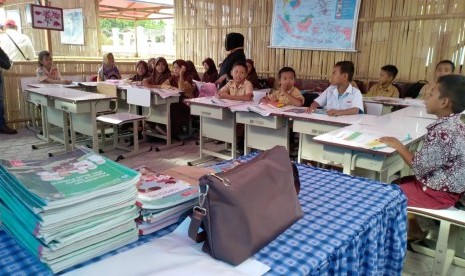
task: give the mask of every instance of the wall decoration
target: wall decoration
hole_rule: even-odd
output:
[[[35,28],[43,29],[56,30],[63,31],[63,10],[60,8],[46,6],[32,5],[31,4],[32,27]]]
[[[300,0],[274,0],[274,6],[271,41],[271,47],[278,48],[305,49],[316,50],[339,51],[355,51],[355,39],[357,28],[358,16],[361,0],[308,0],[304,1]]]
[[[63,44],[84,45],[84,26],[82,9],[64,9],[63,11],[64,25],[64,29],[61,33],[61,43]]]

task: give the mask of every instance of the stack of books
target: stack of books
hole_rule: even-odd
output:
[[[143,166],[136,169],[140,172],[141,178],[137,186],[138,193],[137,198],[137,205],[141,208],[140,217],[136,220],[140,235],[144,235],[152,233],[177,222],[193,208],[197,203],[199,192],[198,186],[164,173],[159,173],[154,171],[147,167]]]
[[[137,195],[136,184],[141,176],[136,171],[98,155],[84,148],[80,148],[45,160],[0,160],[0,213],[3,229],[12,236],[55,273],[135,241],[139,238],[135,220],[138,216],[138,209],[135,203]]]

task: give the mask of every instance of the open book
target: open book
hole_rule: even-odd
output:
[[[362,147],[373,150],[379,150],[388,147],[387,145],[379,141],[378,139],[386,135],[370,132],[366,132],[347,130],[343,130],[334,137],[336,141],[337,140],[344,141],[346,144],[356,146]],[[404,138],[398,137],[397,139],[404,143],[412,139],[408,133]]]

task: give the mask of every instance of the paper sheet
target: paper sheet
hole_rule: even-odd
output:
[[[251,258],[236,267],[212,258],[201,250],[201,244],[197,244],[187,236],[187,231],[191,220],[187,218],[174,232],[165,236],[138,247],[129,250],[103,260],[64,274],[68,276],[95,275],[129,275],[133,276],[140,275],[226,275],[261,275],[267,272],[270,268],[262,263]]]

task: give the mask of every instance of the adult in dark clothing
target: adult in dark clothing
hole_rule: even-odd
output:
[[[230,52],[223,61],[220,68],[219,77],[215,84],[219,84],[222,86],[225,84],[227,79],[232,79],[231,73],[233,65],[237,62],[244,62],[245,64],[246,59],[244,51],[244,36],[239,33],[230,33],[226,35],[225,44],[225,49]]]
[[[16,134],[17,132],[16,130],[11,128],[6,125],[6,122],[4,116],[4,97],[3,82],[4,82],[2,69],[3,70],[4,69],[8,70],[11,66],[11,63],[9,59],[6,55],[1,48],[0,49],[3,53],[3,55],[0,55],[5,59],[0,62],[1,67],[0,70],[0,134]]]

